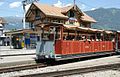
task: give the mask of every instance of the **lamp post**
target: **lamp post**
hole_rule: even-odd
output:
[[[23,14],[23,29],[27,28],[26,27],[25,22],[25,17],[26,11],[25,7],[27,4],[27,0],[23,1],[22,1],[24,13]]]

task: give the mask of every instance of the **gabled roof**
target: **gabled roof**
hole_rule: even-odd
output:
[[[59,8],[57,7],[44,4],[36,3],[37,2],[33,3],[36,7],[40,9],[46,16],[52,16],[59,17],[68,18],[68,16],[63,15],[61,12],[61,8]]]
[[[80,10],[78,10],[82,13],[81,20],[83,21],[90,22],[94,22],[95,24],[96,20],[89,16],[85,13]],[[67,12],[72,8],[75,6],[73,5],[65,7],[62,8],[62,13],[66,13]],[[76,7],[78,8],[77,5]]]
[[[69,6],[61,8],[62,9],[61,12],[64,13],[68,12],[70,9],[74,7],[74,5],[70,5],[72,6]]]
[[[74,6],[74,5],[69,6],[61,8],[49,5],[37,3],[35,2],[32,4],[34,5],[39,9],[48,17],[57,17],[61,18],[59,17],[67,19],[69,17],[64,15],[65,14],[62,14],[67,12],[71,9],[75,7],[75,10],[76,8],[81,15],[82,13],[82,17],[81,20],[87,22],[96,22],[94,19],[83,12],[77,7],[77,5]]]
[[[96,20],[89,16],[85,13],[83,11],[83,14],[85,15],[81,16],[81,20],[83,21],[90,22],[94,22],[92,23],[98,22]]]
[[[26,33],[39,33],[36,31],[31,30],[33,29],[16,29],[18,30],[4,32],[4,34],[13,34]]]

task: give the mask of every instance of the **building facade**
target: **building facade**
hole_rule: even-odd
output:
[[[86,14],[79,9],[77,5],[73,5],[61,8],[49,5],[37,3],[35,2],[36,3],[32,3],[26,14],[26,22],[29,22],[30,23],[32,28],[38,29],[38,26],[44,26],[44,24],[49,23],[60,23],[66,25],[73,25],[82,27],[86,27],[90,28],[91,27],[91,23],[95,23],[96,21],[91,17]]]
[[[6,45],[6,40],[5,42],[6,37],[3,32],[4,31],[4,27],[6,22],[1,16],[0,19],[0,45]]]
[[[10,37],[11,41],[11,48],[19,49],[23,48],[32,49],[36,48],[36,42],[39,41],[39,34],[38,33],[40,32],[34,31],[31,29],[18,29],[20,30],[8,31],[10,32],[5,32],[6,35]]]

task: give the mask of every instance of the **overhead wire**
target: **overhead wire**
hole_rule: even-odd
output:
[[[95,6],[85,3],[79,0],[76,0],[77,2],[78,3],[86,5],[87,7],[94,8]]]

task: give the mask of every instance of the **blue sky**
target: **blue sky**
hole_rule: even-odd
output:
[[[79,7],[81,9],[84,11],[89,10],[93,10],[101,7],[108,8],[120,8],[120,0],[76,0],[76,3]],[[22,17],[23,15],[22,4],[20,3],[24,0],[0,0],[0,17],[11,16],[18,16]],[[38,2],[42,3],[52,5],[54,4],[55,6],[62,7],[64,6],[73,4],[73,0],[41,0]]]

